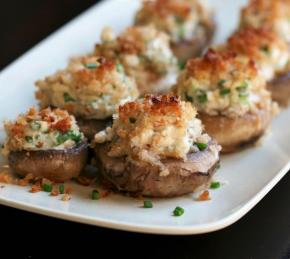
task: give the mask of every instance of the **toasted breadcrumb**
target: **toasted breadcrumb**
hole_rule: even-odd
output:
[[[197,201],[206,201],[211,200],[210,194],[208,190],[206,190],[202,192],[197,199]]]

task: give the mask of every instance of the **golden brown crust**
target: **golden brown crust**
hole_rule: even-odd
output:
[[[267,50],[273,43],[278,45],[278,47],[282,45],[282,47],[287,46],[274,32],[266,28],[258,28],[246,27],[230,37],[227,43],[227,49],[247,56],[252,59],[259,58],[263,50],[266,52]]]
[[[193,77],[197,79],[203,79],[211,75],[212,79],[217,78],[221,75],[219,74],[226,72],[230,67],[234,67],[236,71],[240,71],[242,73],[247,72],[251,76],[256,76],[258,72],[257,73],[257,68],[255,63],[253,60],[249,59],[245,64],[237,59],[237,54],[231,51],[219,52],[212,49],[209,49],[206,54],[202,58],[198,58],[189,60],[186,66],[186,70],[188,75]]]
[[[250,112],[242,116],[234,118],[230,118],[225,116],[212,116],[202,113],[199,114],[199,117],[202,121],[205,127],[205,129],[222,147],[222,153],[228,153],[238,151],[242,147],[246,145],[254,142],[263,135],[267,128],[270,123],[271,117],[271,110],[263,108],[257,111],[256,113]]]
[[[125,104],[121,106],[119,106],[119,115],[121,120],[126,120],[132,116],[137,114],[141,112],[143,112],[149,115],[165,115],[169,113],[175,116],[180,116],[182,112],[182,108],[180,104],[180,100],[177,96],[171,95],[165,95],[159,96],[147,95],[145,98],[143,103],[137,102],[130,102]]]
[[[275,22],[281,17],[285,16],[285,14],[289,11],[289,7],[290,1],[288,0],[250,0],[249,4],[244,8],[242,10],[242,18],[247,17],[254,15],[261,15],[263,18],[263,23],[265,26],[272,27]]]

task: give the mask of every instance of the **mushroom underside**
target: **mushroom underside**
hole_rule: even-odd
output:
[[[229,153],[237,151],[243,148],[255,143],[264,134],[268,127],[270,123],[271,117],[271,111],[267,109],[262,109],[254,113],[249,112],[242,116],[232,118],[225,116],[220,115],[216,116],[212,116],[204,113],[200,113],[199,116],[205,128],[206,132],[218,142],[222,147],[222,153]]]
[[[48,179],[54,182],[63,182],[71,179],[78,176],[85,166],[87,161],[87,143],[88,142],[84,141],[72,148],[63,150],[57,150],[53,149],[49,150],[25,151],[14,151],[10,152],[8,159],[10,167],[17,174],[22,177],[24,177],[28,174],[31,174],[35,177],[40,177]]]
[[[280,74],[275,77],[272,81],[268,82],[267,87],[269,91],[270,91],[272,95],[272,99],[277,102],[280,106],[285,107],[286,107],[289,105],[290,101],[290,72],[288,72],[286,73]]]
[[[188,154],[187,160],[169,158],[161,161],[168,171],[164,176],[161,172],[159,167],[140,160],[136,161],[129,160],[125,157],[109,157],[107,153],[109,145],[102,145],[95,150],[101,167],[103,176],[106,179],[114,185],[118,191],[123,191],[131,193],[131,194],[162,198],[178,196],[194,192],[198,188],[209,183],[215,171],[219,160],[217,144],[212,142],[206,150],[195,153]]]

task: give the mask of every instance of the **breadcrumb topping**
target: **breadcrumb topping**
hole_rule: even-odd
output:
[[[273,79],[276,73],[283,71],[286,67],[290,59],[290,56],[288,44],[281,39],[277,34],[270,30],[265,28],[258,28],[248,27],[241,30],[235,34],[231,37],[229,39],[226,45],[227,49],[242,55],[244,55],[256,61],[258,65],[261,70],[263,76],[268,80]]]
[[[246,27],[250,26],[255,28],[268,27],[274,31],[287,42],[290,43],[290,24],[289,20],[290,14],[290,0],[250,0],[249,4],[242,10],[241,14],[241,18],[240,27]]]
[[[7,135],[7,139],[4,145],[3,154],[8,155],[10,151],[31,150],[61,149],[70,148],[74,146],[84,139],[84,135],[80,131],[73,116],[69,115],[67,111],[59,109],[53,109],[48,108],[38,111],[34,108],[32,108],[25,114],[19,115],[16,121],[7,121],[4,125]]]
[[[153,26],[134,26],[128,28],[117,37],[114,34],[110,28],[105,28],[102,33],[102,43],[96,45],[95,51],[95,55],[101,55],[111,59],[118,59],[123,65],[126,72],[136,80],[139,89],[142,94],[150,92],[154,92],[163,91],[170,88],[171,84],[165,84],[161,86],[161,90],[156,84],[157,82],[177,72],[177,61],[170,48],[169,38],[168,35],[155,29]]]
[[[106,130],[95,135],[95,143],[102,143],[107,141],[111,141],[109,155],[115,157],[127,156],[134,160],[141,160],[146,161],[152,164],[161,164],[160,159],[172,157],[187,160],[187,153],[199,151],[197,143],[202,143],[206,146],[210,139],[208,135],[203,133],[203,128],[200,120],[196,118],[196,111],[190,103],[181,101],[178,97],[171,95],[156,96],[148,95],[142,100],[134,102],[129,102],[119,107],[119,111],[115,118],[112,128],[107,128]]]
[[[86,56],[72,59],[66,69],[44,79],[36,82],[37,89],[36,96],[40,103],[41,107],[53,106],[65,109],[77,116],[88,119],[104,119],[109,117],[114,113],[117,106],[127,101],[134,100],[138,97],[139,93],[134,80],[127,76],[122,65],[112,60],[97,56]]]
[[[144,0],[141,8],[136,15],[135,22],[139,25],[145,25],[152,24],[158,29],[164,31],[169,34],[173,42],[177,42],[185,40],[191,40],[192,38],[204,33],[204,27],[208,24],[212,23],[211,15],[211,11],[207,9],[205,5],[203,5],[202,1],[192,0]]]
[[[183,100],[189,101],[195,105],[198,111],[213,115],[220,114],[231,117],[240,116],[252,110],[255,110],[263,101],[270,102],[270,94],[265,88],[265,80],[260,74],[254,61],[246,57],[242,57],[231,51],[218,51],[211,49],[201,58],[192,59],[188,62],[185,70],[180,76],[176,88],[177,94],[181,96]]]

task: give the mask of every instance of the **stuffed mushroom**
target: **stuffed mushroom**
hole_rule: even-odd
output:
[[[152,26],[135,26],[127,28],[127,29],[117,37],[109,27],[105,28],[102,33],[102,43],[96,45],[95,51],[95,55],[101,55],[107,58],[118,60],[124,67],[125,72],[130,76],[135,79],[139,90],[141,94],[166,92],[170,91],[172,85],[176,79],[178,70],[177,61],[170,48],[168,35],[159,31]]]
[[[190,101],[197,109],[199,113],[199,117],[203,123],[207,132],[223,147],[222,152],[231,152],[238,149],[245,144],[253,142],[263,135],[269,125],[272,113],[272,108],[271,95],[266,89],[265,84],[265,80],[258,71],[255,62],[245,57],[238,56],[234,52],[226,51],[220,52],[210,49],[204,57],[190,60],[187,65],[185,70],[180,76],[176,88],[177,93],[185,100]]]
[[[87,142],[84,136],[80,131],[73,116],[69,115],[67,111],[57,109],[51,110],[50,108],[44,109],[38,112],[33,107],[25,114],[21,115],[13,122],[7,122],[4,124],[7,135],[7,139],[4,145],[3,153],[8,159],[9,165],[11,169],[21,176],[25,176],[31,174],[35,177],[39,177],[48,179],[54,182],[62,182],[78,176],[86,164],[87,156]]]
[[[140,96],[134,80],[127,76],[122,65],[115,61],[96,56],[83,56],[85,57],[75,58],[71,60],[67,68],[55,74],[44,79],[36,82],[37,89],[36,96],[39,101],[41,107],[45,107],[50,106],[65,109],[76,117],[81,130],[87,138],[92,139],[95,133],[105,128],[107,124],[111,122],[111,118],[117,106],[127,101],[134,100]]]
[[[282,40],[287,44],[289,50],[290,44],[290,24],[289,20],[290,14],[290,0],[277,0],[273,1],[267,0],[251,0],[248,6],[242,10],[240,26],[242,28],[249,27],[258,28],[266,28],[274,32]],[[289,104],[290,100],[290,70],[289,59],[288,64],[281,70],[277,71],[274,78],[268,83],[268,87],[272,94],[272,98],[280,104],[280,105],[285,106]],[[283,63],[286,57],[290,57],[284,50],[284,57],[281,57],[280,61]],[[272,53],[274,54],[278,54],[278,49]]]
[[[142,100],[127,103],[119,107],[112,126],[95,135],[96,153],[101,165],[103,176],[113,184],[118,190],[153,197],[171,197],[191,193],[199,187],[208,183],[214,173],[218,163],[220,147],[212,138],[203,131],[203,127],[200,120],[196,118],[196,112],[190,103],[184,102],[172,95],[154,96],[148,95]]]
[[[180,64],[184,64],[189,59],[196,56],[199,56],[211,41],[215,30],[215,24],[214,24],[212,11],[207,8],[201,1],[195,0],[145,0],[142,7],[138,12],[135,19],[135,23],[139,25],[144,25],[153,24],[158,29],[164,31],[170,35],[171,45],[173,51],[179,60]]]

